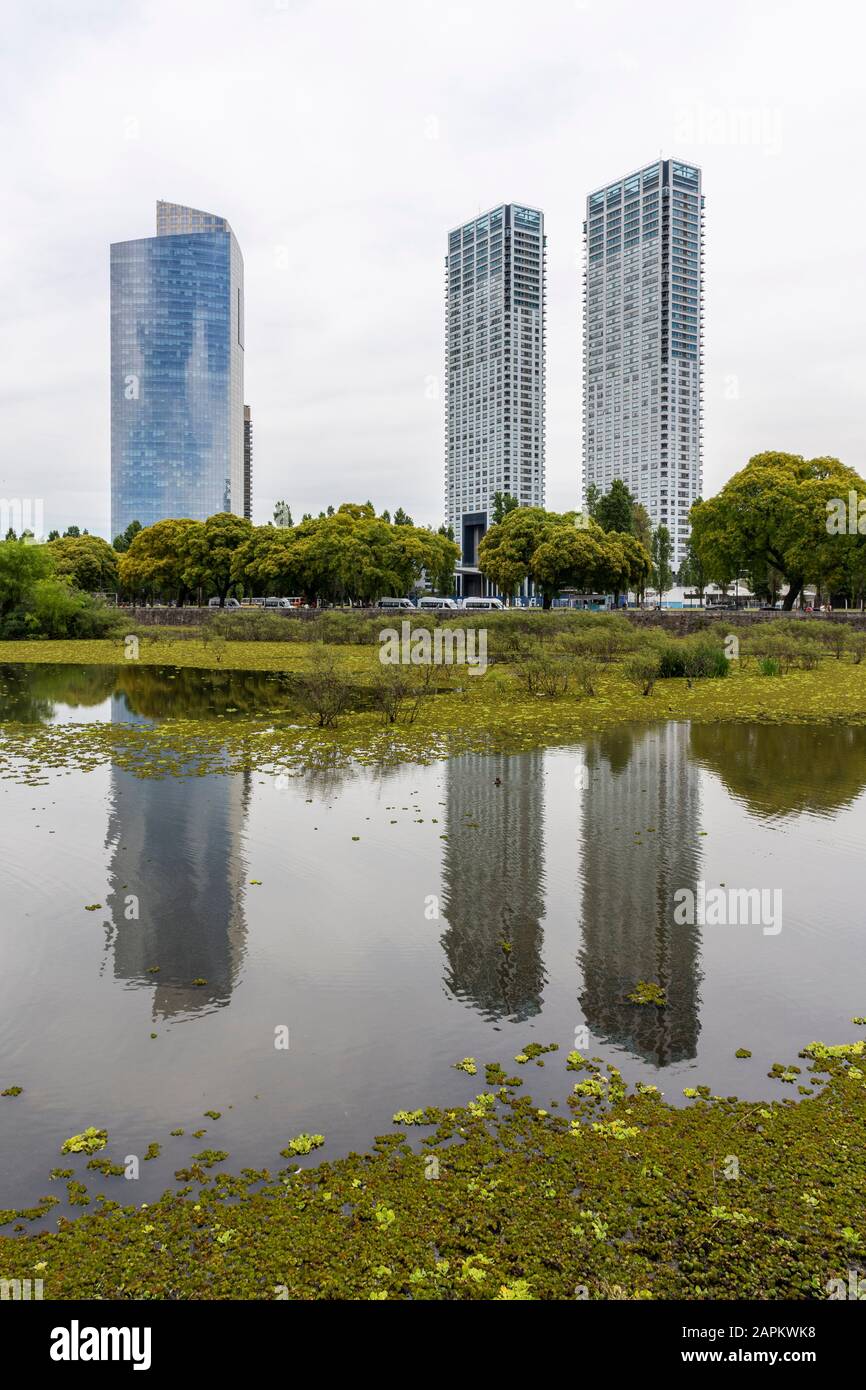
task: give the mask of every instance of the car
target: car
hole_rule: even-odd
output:
[[[226,609],[240,609],[241,603],[235,598],[226,598],[223,606]],[[209,598],[208,605],[209,608],[220,608],[220,601],[218,597]]]
[[[379,609],[392,610],[408,610],[415,611],[415,604],[407,598],[387,597],[379,599],[377,606]]]
[[[419,599],[418,608],[422,610],[454,610],[458,609],[458,604],[454,599],[432,596],[424,596]]]
[[[477,611],[504,610],[505,606],[502,601],[496,598],[481,598],[471,597],[463,600],[462,608],[466,611]]]

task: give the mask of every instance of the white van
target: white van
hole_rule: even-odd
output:
[[[445,598],[432,596],[420,597],[418,608],[422,610],[456,610],[458,606],[457,602],[450,598]]]
[[[225,609],[240,609],[241,603],[235,598],[226,598],[224,606]],[[219,597],[211,597],[208,602],[208,608],[219,608],[220,602]]]
[[[502,601],[496,598],[479,598],[471,597],[463,600],[463,609],[466,611],[477,611],[504,610],[505,606]]]
[[[290,597],[279,597],[273,596],[267,597],[264,601],[264,607],[267,609],[291,609],[298,605],[296,600]]]
[[[415,606],[413,602],[406,598],[386,597],[379,600],[377,606],[379,609],[400,610],[410,610],[415,611]]]

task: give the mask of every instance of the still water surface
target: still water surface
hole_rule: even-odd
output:
[[[752,1097],[797,1095],[765,1075],[773,1061],[790,1062],[813,1037],[836,1042],[860,1036],[850,1017],[866,1012],[864,881],[866,729],[673,724],[620,728],[567,748],[513,755],[461,756],[444,763],[281,780],[259,773],[145,780],[118,768],[48,772],[45,787],[0,781],[4,852],[0,874],[0,1088],[20,1084],[24,1094],[0,1100],[0,1208],[28,1204],[63,1185],[47,1181],[63,1139],[91,1124],[107,1128],[115,1161],[162,1142],[162,1158],[143,1164],[134,1200],[152,1200],[202,1146],[229,1150],[227,1167],[283,1165],[278,1149],[301,1130],[326,1135],[325,1158],[368,1146],[398,1108],[465,1102],[484,1087],[483,1062],[500,1060],[541,1106],[564,1098],[573,1080],[563,1068],[577,1029],[588,1028],[587,1052],[618,1064],[628,1080],[650,1080],[677,1104],[685,1086],[707,1083],[718,1093]],[[37,723],[158,720],[178,715],[273,710],[283,688],[279,678],[253,673],[0,667],[0,719]],[[699,886],[781,890],[782,930],[770,935],[757,925],[676,925],[673,895]],[[668,1008],[635,1007],[624,998],[643,979],[666,989]],[[531,1041],[560,1044],[543,1068],[514,1066],[513,1056]],[[131,1201],[116,1180],[93,1178],[92,1188]],[[450,1069],[466,1054],[480,1063],[475,1079]],[[288,1051],[273,1046],[280,1027],[290,1030]]]

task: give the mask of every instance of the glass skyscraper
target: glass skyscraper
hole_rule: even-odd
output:
[[[446,265],[447,438],[446,515],[462,554],[458,570],[458,589],[464,596],[481,595],[484,581],[477,568],[477,545],[492,522],[493,497],[497,491],[513,495],[521,505],[544,506],[545,241],[543,212],[507,203],[449,232]]]
[[[111,245],[111,535],[116,536],[136,519],[144,526],[172,517],[202,520],[220,511],[244,513],[244,333],[243,260],[238,243],[226,219],[197,210],[161,201],[157,203],[157,236]]]
[[[594,483],[603,494],[618,477],[647,509],[654,526],[664,524],[672,536],[674,569],[683,561],[689,533],[688,510],[701,493],[702,449],[703,200],[700,169],[671,159],[660,160],[589,194],[586,205],[584,318],[583,441],[584,490]]]

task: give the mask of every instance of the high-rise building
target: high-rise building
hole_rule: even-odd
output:
[[[593,483],[603,494],[618,477],[647,509],[654,526],[664,524],[672,536],[674,569],[683,561],[689,533],[688,511],[702,491],[702,452],[703,200],[699,168],[666,158],[590,193],[586,203],[585,243],[583,418],[583,495]]]
[[[245,518],[252,520],[252,469],[253,435],[251,412],[249,405],[244,405],[244,491],[243,514]]]
[[[177,204],[157,202],[157,236],[111,245],[111,535],[120,534],[133,519],[146,526],[160,519],[179,517],[203,520],[221,510],[244,514],[244,335],[243,258],[237,241],[226,219]]]
[[[544,506],[545,313],[545,242],[543,212],[519,205],[505,203],[449,232],[446,262],[446,406],[447,418],[446,515],[462,554],[456,584],[464,596],[483,594],[485,581],[477,568],[477,544],[493,520],[493,501],[496,491],[513,495],[521,505]]]

